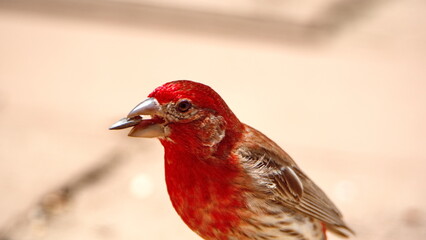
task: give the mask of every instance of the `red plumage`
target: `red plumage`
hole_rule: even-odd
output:
[[[346,238],[351,231],[343,221],[340,212],[321,190],[305,175],[287,153],[271,140],[258,131],[240,122],[219,95],[208,86],[190,81],[183,80],[166,83],[154,90],[147,99],[130,112],[126,120],[126,127],[135,125],[129,135],[137,137],[158,137],[165,149],[165,171],[167,187],[173,206],[186,224],[204,239],[232,240],[237,239],[289,239],[324,240],[326,229]],[[140,119],[140,115],[150,115],[152,119],[146,120]],[[123,119],[119,126],[114,125],[113,129],[123,128]]]

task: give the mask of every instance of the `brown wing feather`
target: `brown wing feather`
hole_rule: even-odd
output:
[[[329,199],[321,189],[305,174],[301,170],[290,156],[276,144],[271,140],[261,133],[253,128],[246,126],[246,134],[238,149],[238,153],[248,164],[262,170],[263,175],[258,177],[263,178],[261,182],[269,183],[268,189],[271,189],[270,185],[274,186],[270,192],[271,197],[282,203],[285,206],[303,213],[319,220],[326,224],[328,229],[339,235],[347,237],[349,232],[354,233],[344,222],[341,214],[337,208]]]

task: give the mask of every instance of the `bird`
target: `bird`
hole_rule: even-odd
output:
[[[171,203],[186,225],[202,238],[208,240],[327,240],[326,230],[345,238],[355,234],[344,221],[341,212],[318,186],[305,174],[291,157],[273,141],[256,129],[241,122],[217,92],[207,85],[189,80],[176,80],[164,84],[156,88],[146,99],[133,108],[127,116],[111,126],[111,130],[123,129],[132,127],[128,135],[132,137],[151,138],[158,138],[164,148],[165,179]]]

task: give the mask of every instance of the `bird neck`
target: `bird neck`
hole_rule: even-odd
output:
[[[224,117],[213,114],[206,114],[204,117],[189,123],[169,123],[166,128],[169,133],[168,137],[161,139],[160,140],[164,147],[171,152],[185,152],[186,154],[191,153],[199,158],[206,159],[214,156],[220,159],[225,159],[230,154],[233,147],[241,138],[244,130],[244,125],[237,119],[225,120]]]

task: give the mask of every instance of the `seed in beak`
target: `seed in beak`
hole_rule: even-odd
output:
[[[135,117],[127,118],[123,118],[117,122],[112,125],[109,129],[110,130],[118,130],[127,128],[132,127],[138,124],[143,120],[141,116],[133,116]]]

